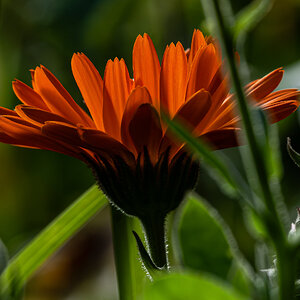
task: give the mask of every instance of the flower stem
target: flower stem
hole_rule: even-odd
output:
[[[167,270],[168,268],[167,250],[166,243],[165,220],[165,218],[156,216],[155,218],[145,218],[141,220],[146,234],[148,244],[150,251],[151,257],[155,265],[160,268]]]
[[[132,225],[133,219],[127,216],[112,206],[111,208],[113,239],[115,262],[117,276],[119,295],[119,300],[132,300],[136,299],[135,278],[134,263],[135,243],[134,238],[132,234]]]
[[[296,252],[295,254],[287,244],[286,247],[282,247],[281,251],[277,248],[277,258],[276,256],[277,261],[276,265],[277,265],[278,276],[279,288],[279,300],[291,299],[291,300],[295,299],[295,287],[296,269],[298,260],[296,257]]]
[[[206,13],[214,22],[226,55],[231,76],[231,80],[233,85],[240,114],[242,117],[242,123],[249,148],[254,169],[256,173],[257,181],[261,196],[263,200],[264,208],[259,214],[264,222],[270,236],[273,242],[276,252],[278,273],[279,295],[279,300],[294,299],[295,279],[295,274],[294,259],[291,254],[290,248],[284,228],[282,220],[278,212],[269,181],[263,153],[260,149],[257,138],[255,134],[254,126],[241,82],[235,59],[233,48],[233,36],[230,28],[220,6],[220,0],[215,0],[209,1],[203,0],[202,2]]]
[[[232,84],[234,88],[237,102],[240,114],[242,117],[242,123],[252,159],[257,176],[260,190],[265,202],[265,204],[268,209],[272,213],[273,217],[278,219],[277,225],[281,224],[279,229],[281,235],[285,235],[275,206],[273,197],[268,180],[267,170],[265,166],[265,162],[256,137],[253,121],[251,117],[249,106],[246,99],[239,74],[236,64],[235,54],[234,53],[233,36],[220,8],[220,0],[212,0],[210,5],[212,11],[212,15],[215,17],[220,38],[224,48],[230,72]]]

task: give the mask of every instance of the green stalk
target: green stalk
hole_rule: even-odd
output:
[[[115,264],[117,276],[119,295],[119,300],[132,300],[136,299],[136,290],[135,267],[135,249],[136,249],[134,237],[132,233],[133,225],[133,218],[128,217],[120,211],[115,208],[116,207],[111,207],[112,224],[113,238],[113,243],[115,260]]]
[[[280,218],[269,183],[267,171],[265,164],[263,155],[259,148],[258,142],[254,130],[254,126],[241,82],[236,63],[233,50],[233,37],[230,29],[220,8],[220,0],[213,0],[209,1],[203,0],[202,2],[208,16],[212,18],[216,25],[219,36],[224,48],[226,55],[231,76],[231,80],[234,88],[240,114],[242,117],[242,124],[249,147],[252,160],[257,177],[257,181],[264,204],[264,210],[259,213],[264,221],[275,247],[277,258],[279,289],[279,295],[281,300],[294,299],[295,281],[295,275],[293,263],[290,262],[294,260],[290,256],[289,246],[281,218]]]
[[[282,249],[276,249],[277,256],[276,254],[277,263],[276,261],[278,275],[279,287],[279,299],[283,300],[290,299],[295,299],[295,289],[296,269],[298,265],[297,262],[298,262],[297,255],[289,245],[285,245],[284,247],[281,246]]]
[[[104,208],[107,203],[105,195],[99,191],[96,184],[89,189],[56,218],[35,238],[18,254],[13,258],[10,261],[7,267],[1,275],[0,280],[0,300],[3,295],[15,295],[19,294],[23,287],[23,286],[33,273],[70,238],[99,211]]]
[[[218,26],[219,35],[225,51],[231,76],[231,80],[234,88],[238,106],[242,121],[244,131],[250,151],[258,180],[259,186],[267,208],[271,211],[272,216],[277,219],[277,224],[281,224],[276,208],[268,180],[268,175],[265,166],[264,158],[259,148],[256,136],[255,135],[253,122],[251,118],[249,107],[244,92],[238,71],[236,64],[236,61],[233,49],[233,40],[231,32],[226,23],[219,5],[219,0],[209,1]],[[286,236],[281,225],[279,226],[282,228],[278,228],[283,236]]]

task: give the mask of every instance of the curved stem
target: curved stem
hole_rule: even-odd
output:
[[[132,300],[136,299],[136,294],[134,264],[135,255],[134,254],[135,247],[134,238],[132,234],[132,226],[133,218],[128,217],[124,214],[112,206],[111,208],[113,239],[113,243],[116,269],[118,285],[119,295],[119,300]]]
[[[141,221],[144,227],[149,248],[152,260],[157,267],[164,269],[168,269],[167,249],[166,244],[165,220],[165,217],[161,217],[155,216],[155,218],[145,218]]]

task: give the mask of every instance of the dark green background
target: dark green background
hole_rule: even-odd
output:
[[[62,1],[52,0],[2,0],[0,20],[0,105],[12,109],[18,102],[12,91],[11,84],[15,77],[29,84],[30,76],[28,70],[40,64],[44,65],[52,71],[81,106],[83,101],[71,73],[70,63],[73,52],[84,52],[92,61],[102,75],[107,60],[116,56],[123,57],[131,71],[131,53],[133,44],[137,35],[146,32],[151,36],[161,59],[165,46],[171,42],[181,41],[185,48],[189,47],[194,28],[202,28],[204,21],[199,0],[175,0],[171,1],[151,0],[98,0],[82,1],[66,0]],[[62,155],[49,152],[18,148],[8,145],[0,144],[0,236],[9,249],[11,256],[15,253],[58,214],[93,183],[93,177],[87,167],[80,162]],[[40,273],[29,285],[26,299],[64,299],[70,293],[74,295],[74,290],[88,290],[91,295],[89,299],[93,299],[93,291],[98,289],[102,290],[103,299],[113,299],[115,291],[115,280],[111,270],[111,247],[107,213],[99,216],[50,263]],[[249,34],[242,50],[249,65],[250,77],[254,79],[282,66],[287,70],[282,87],[300,88],[300,0],[277,0],[268,14]],[[229,224],[245,255],[253,262],[253,245],[242,221],[241,210],[234,202],[223,195],[216,186],[216,182],[208,177],[205,171],[201,169],[197,191],[216,207]],[[300,205],[300,193],[299,184],[300,172],[290,160],[285,149],[286,137],[291,136],[294,147],[300,151],[300,131],[296,114],[279,123],[280,141],[284,166],[283,190],[293,219],[295,215],[295,207]],[[232,4],[236,13],[251,1],[234,0]],[[239,164],[239,153],[237,149],[223,151]],[[85,276],[94,270],[92,276]]]

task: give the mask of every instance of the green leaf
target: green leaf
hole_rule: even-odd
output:
[[[243,261],[239,259],[234,259],[236,260],[233,260],[231,268],[228,275],[227,281],[231,283],[231,285],[235,287],[235,289],[244,294],[250,297],[253,291],[252,290],[253,279],[251,277],[251,272],[248,267]]]
[[[258,240],[267,240],[268,238],[268,232],[263,221],[259,215],[253,210],[246,210],[245,213],[245,218],[247,227],[250,233]]]
[[[179,225],[179,242],[181,247],[183,264],[195,270],[212,273],[222,278],[226,279],[232,263],[233,255],[231,249],[223,230],[222,225],[217,221],[218,216],[216,215],[213,217],[204,204],[199,199],[196,195],[190,195],[186,204],[183,209],[181,219]]]
[[[8,254],[7,250],[5,246],[1,240],[0,238],[0,275],[6,267],[8,262]]]
[[[215,210],[202,202],[197,194],[190,194],[187,199],[188,200],[182,210],[182,214],[179,223],[178,231],[179,235],[179,242],[181,249],[182,260],[185,266],[197,271],[210,273],[228,281],[245,294],[250,295],[250,282],[252,281],[249,269],[246,266],[239,255],[237,255],[237,251],[232,244],[235,244],[232,236],[231,236],[227,227]]]
[[[161,277],[156,280],[146,288],[143,297],[140,299],[147,300],[164,300],[168,299],[177,300],[181,300],[185,299],[188,300],[192,299],[211,300],[244,300],[248,299],[237,292],[229,286],[222,282],[215,279],[210,278],[193,274],[180,274],[172,273]]]
[[[235,38],[236,38],[242,33],[246,34],[245,33],[255,27],[256,24],[267,14],[271,7],[273,1],[271,0],[256,0],[254,1],[253,1],[246,7],[240,12],[237,14],[235,25],[233,30]]]
[[[105,195],[99,191],[96,184],[89,189],[72,204],[66,209],[35,238],[18,254],[12,259],[0,278],[0,299],[2,294],[17,294],[31,275],[70,238],[98,212],[106,206],[107,202]]]
[[[300,167],[300,154],[294,150],[292,146],[291,145],[291,140],[289,137],[287,140],[287,149],[289,154],[291,158],[298,167]]]

